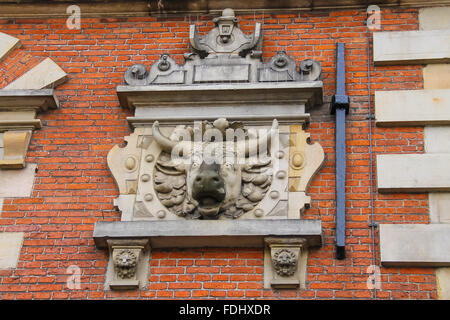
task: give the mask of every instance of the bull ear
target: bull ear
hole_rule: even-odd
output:
[[[171,140],[160,132],[159,124],[158,120],[153,123],[152,129],[152,133],[155,140],[160,146],[163,150],[169,153],[170,153],[177,143],[177,142]]]

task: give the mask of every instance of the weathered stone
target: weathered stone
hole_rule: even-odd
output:
[[[0,159],[0,169],[8,169],[25,168],[25,160],[26,154],[31,137],[32,131],[28,130],[26,131],[7,131],[3,133],[3,153]]]
[[[430,31],[409,31],[387,32],[377,32],[373,33],[373,57],[375,65],[415,64],[436,63],[444,63],[450,61],[450,30],[434,30]]]
[[[7,34],[0,32],[0,62],[5,59],[12,50],[21,46],[21,41],[18,39]]]
[[[325,160],[325,155],[322,147],[319,143],[310,144],[310,134],[303,131],[302,127],[298,125],[296,126],[292,125],[290,129],[290,137],[289,181],[289,191],[294,192],[302,191],[304,192],[307,190],[312,179],[322,166]]]
[[[450,89],[435,89],[431,90],[411,90],[389,91],[375,91],[375,112],[376,124],[379,126],[409,126],[432,125],[439,125],[450,124]]]
[[[136,239],[111,239],[107,241],[109,252],[109,258],[106,275],[104,287],[105,290],[128,290],[145,289],[148,283],[149,273],[150,249],[148,240]]]
[[[430,64],[425,66],[422,70],[423,76],[424,89],[450,89],[450,64]]]
[[[301,260],[306,258],[304,252],[307,247],[307,242],[305,238],[289,237],[291,238],[267,237],[265,240],[266,246],[265,255],[264,270],[265,288],[284,289],[293,289],[305,287],[305,277],[306,275],[304,266],[306,262]]]
[[[112,222],[97,222],[94,229],[94,240],[98,248],[107,248],[106,239],[122,239],[141,238],[150,239],[150,247],[155,248],[169,248],[178,247],[183,248],[206,247],[264,247],[264,237],[270,236],[291,237],[302,237],[308,240],[308,246],[322,246],[322,229],[320,220],[279,219],[261,220],[239,220],[200,220],[196,221],[190,220],[175,220]]]
[[[105,248],[107,240],[147,239],[154,248],[229,247],[263,247],[265,236],[303,237],[307,245],[321,245],[321,221],[304,221],[299,219],[302,212],[312,201],[306,192],[309,182],[323,163],[324,154],[320,145],[307,143],[309,136],[303,133],[295,150],[299,153],[292,160],[297,179],[294,190],[289,190],[290,164],[289,124],[300,126],[310,121],[307,109],[323,102],[323,83],[317,80],[321,77],[320,63],[307,59],[299,65],[284,52],[278,52],[269,63],[262,63],[262,40],[261,25],[256,23],[253,35],[244,34],[239,28],[233,10],[225,9],[220,17],[214,19],[215,28],[202,36],[196,32],[195,24],[189,28],[190,52],[185,54],[185,65],[179,65],[167,54],[162,54],[149,70],[142,63],[129,67],[125,73],[125,85],[116,87],[121,105],[134,111],[136,115],[127,119],[135,132],[126,139],[127,146],[113,148],[108,156],[108,165],[118,183],[120,195],[114,203],[122,212],[122,221],[114,224],[99,223],[95,226],[94,237],[99,248]],[[302,284],[296,279],[294,284],[281,281],[273,286],[297,287]],[[298,246],[294,250],[295,259],[303,255]],[[306,273],[306,263],[302,261],[301,266],[303,280]],[[182,147],[183,160],[178,158],[177,147]],[[123,285],[136,288],[136,282]],[[214,159],[207,152],[214,150]],[[130,262],[130,268],[136,266]]]
[[[3,90],[24,89],[36,89],[53,88],[57,86],[67,80],[68,76],[54,61],[49,58],[46,58],[36,66],[31,69],[5,87]]]
[[[195,120],[208,120],[213,121],[219,118],[226,118],[230,120],[252,121],[269,125],[275,117],[281,123],[298,124],[309,120],[309,114],[305,112],[306,108],[322,103],[322,93],[323,83],[319,81],[305,82],[265,83],[218,84],[214,85],[202,84],[193,86],[179,85],[122,86],[117,86],[117,93],[122,106],[131,109],[136,109],[134,117],[129,117],[128,121],[134,126],[151,125],[155,120],[166,123],[186,124]]]
[[[450,223],[450,193],[440,192],[438,193],[429,193],[429,203],[430,223]]]
[[[0,168],[5,169],[20,169],[25,167],[25,159],[33,129],[41,128],[41,121],[36,118],[36,114],[40,111],[57,108],[59,104],[53,89],[44,89],[38,90],[22,89],[20,90],[0,90],[0,127],[1,137]]]
[[[30,197],[32,191],[37,164],[29,163],[25,168],[17,170],[6,170],[0,169],[0,198],[15,197]]]
[[[450,224],[431,224],[427,225],[419,224],[410,225],[388,224],[380,224],[380,246],[381,262],[383,266],[391,267],[425,267],[450,266]]]
[[[424,131],[424,145],[426,153],[450,153],[450,126],[425,126]]]
[[[125,73],[125,83],[135,86],[143,86],[151,84],[193,84],[246,83],[273,82],[271,83],[311,81],[318,80],[321,74],[320,62],[307,59],[301,62],[298,73],[296,62],[281,51],[274,56],[269,63],[262,63],[262,34],[261,23],[256,22],[253,34],[249,35],[242,32],[238,25],[238,21],[232,9],[224,9],[221,16],[213,19],[215,26],[211,31],[202,37],[198,32],[195,24],[190,25],[189,36],[190,52],[184,54],[185,64],[180,66],[166,53],[162,54],[159,60],[154,63],[148,73],[144,64],[137,64],[129,67]]]
[[[443,30],[450,29],[450,18],[449,20],[450,12],[450,7],[444,7],[440,6],[438,7],[423,8],[419,9],[419,16],[418,14],[419,22],[419,30]]]
[[[24,234],[23,232],[0,232],[0,269],[7,269],[16,268],[19,258],[23,242]]]
[[[125,12],[130,16],[141,16],[144,11],[151,16],[166,18],[170,17],[191,16],[192,20],[198,15],[221,15],[224,5],[223,0],[185,0],[169,1],[153,0],[147,1],[137,0],[132,2],[111,1],[77,2],[84,16],[108,18],[121,15]],[[35,1],[17,2],[10,0],[3,0],[4,4],[0,15],[1,19],[20,18],[28,18],[32,16],[67,18],[67,4],[58,2],[43,2],[36,5]],[[273,1],[269,3],[262,1],[227,0],[225,3],[229,6],[235,8],[239,14],[246,14],[252,17],[256,13],[264,11],[265,14],[278,13],[282,11],[299,12],[311,10],[312,6],[311,0],[295,0]],[[337,11],[349,9],[365,11],[369,3],[380,3],[387,7],[393,7],[401,5],[402,8],[412,8],[417,9],[418,6],[445,6],[450,4],[450,0],[434,0],[430,2],[425,2],[414,0],[386,0],[374,2],[369,2],[358,0],[314,0],[314,9]]]
[[[450,170],[447,169],[450,162],[450,154],[402,154],[400,155],[377,155],[376,161],[377,167],[377,186],[379,192],[421,192],[444,191],[450,191]]]
[[[440,268],[436,269],[436,283],[437,287],[438,299],[443,300],[450,300],[450,268]]]
[[[144,139],[136,133],[124,138],[126,146],[122,148],[116,145],[108,152],[107,161],[108,167],[112,173],[118,187],[121,195],[130,194],[136,194],[137,190],[137,183],[142,150],[138,143]]]

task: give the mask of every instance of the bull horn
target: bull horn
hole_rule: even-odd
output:
[[[267,143],[267,147],[271,142],[271,138],[274,133],[278,130],[278,123],[277,119],[274,119],[272,123],[272,126],[269,133],[266,135],[267,139],[265,142],[263,138],[259,137],[258,136],[257,146],[257,150],[261,150],[262,145],[264,145],[264,143]],[[250,143],[249,143],[245,145],[245,157],[248,157],[250,154]]]
[[[174,141],[171,140],[162,134],[159,127],[159,123],[160,122],[156,121],[153,123],[152,130],[152,134],[155,140],[160,146],[163,150],[170,153],[175,146],[178,142]]]

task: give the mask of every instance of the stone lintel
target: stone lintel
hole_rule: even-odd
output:
[[[322,246],[322,232],[321,221],[293,219],[270,220],[221,220],[217,221],[201,220],[144,221],[110,222],[97,222],[94,231],[94,240],[98,248],[107,248],[107,239],[150,239],[150,247],[155,248],[171,248],[176,247],[183,248],[206,247],[264,247],[264,237],[304,237],[307,241],[307,246]]]
[[[448,170],[450,161],[450,154],[442,153],[434,154],[403,154],[377,155],[376,161],[377,167],[377,186],[379,192],[419,192],[450,191],[450,170]]]
[[[391,224],[380,224],[380,244],[381,262],[383,266],[392,267],[433,267],[450,266],[450,224],[431,224],[427,225],[421,224],[411,224],[407,225]]]
[[[407,31],[385,32],[373,32],[373,57],[375,65],[388,65],[411,64],[442,63],[450,62],[450,30],[429,30],[427,31]]]

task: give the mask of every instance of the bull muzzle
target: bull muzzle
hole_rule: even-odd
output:
[[[208,165],[203,163],[198,174],[195,178],[192,185],[192,198],[198,202],[198,209],[200,214],[206,219],[212,219],[217,218],[226,195],[224,179],[219,175],[220,166],[216,164]]]

